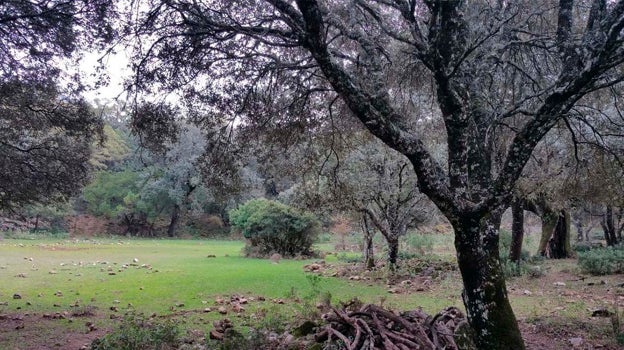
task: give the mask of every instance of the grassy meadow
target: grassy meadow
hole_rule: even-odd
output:
[[[428,313],[433,314],[449,306],[463,307],[460,296],[461,280],[457,271],[450,271],[422,289],[415,288],[399,293],[390,292],[391,288],[402,285],[396,281],[392,287],[386,283],[387,270],[381,269],[362,278],[320,276],[304,271],[304,266],[320,260],[282,260],[275,264],[267,259],[252,259],[241,256],[243,243],[239,241],[215,240],[63,239],[33,238],[0,240],[0,327],[7,328],[0,333],[0,349],[67,349],[68,334],[79,339],[85,344],[113,329],[127,311],[133,310],[139,313],[172,319],[185,330],[209,331],[214,320],[228,317],[239,326],[252,326],[299,319],[316,311],[314,306],[321,300],[330,300],[335,305],[356,297],[364,302],[380,304],[393,309],[406,310],[421,307]],[[608,319],[589,319],[590,310],[601,308],[612,309],[614,301],[624,290],[616,287],[623,282],[619,275],[581,278],[574,259],[558,261],[541,261],[539,276],[526,275],[509,279],[507,285],[514,311],[522,323],[526,324],[525,333],[537,337],[550,332],[569,333],[571,337],[580,332],[594,338],[596,343],[613,344]],[[424,252],[423,260],[454,262],[452,236],[447,234],[407,236],[402,243],[401,250],[416,256]],[[317,249],[329,253],[324,260],[338,270],[359,257],[359,253],[346,251],[335,252],[335,241],[317,244]],[[243,312],[235,312],[224,301],[236,295],[249,299]],[[84,331],[87,319],[98,327],[97,334]],[[419,273],[407,273],[400,278],[411,278],[418,284]],[[228,307],[228,314],[224,316],[217,311],[220,306]],[[535,240],[529,237],[527,249],[534,250]],[[62,319],[52,320],[49,315],[65,314]],[[32,318],[32,322],[21,321],[24,316]],[[19,332],[6,327],[23,327]],[[57,339],[52,346],[47,347],[51,339]],[[563,349],[568,338],[561,338]]]
[[[242,241],[192,240],[55,240],[50,239],[24,240],[7,240],[0,241],[0,313],[17,311],[53,312],[63,309],[88,306],[106,310],[112,307],[123,309],[129,305],[139,311],[159,314],[184,309],[202,309],[213,304],[214,298],[236,294],[251,296],[262,296],[268,299],[309,296],[316,290],[330,292],[333,301],[348,300],[356,296],[366,302],[379,302],[379,296],[383,296],[387,305],[415,306],[420,305],[433,311],[447,305],[449,301],[426,297],[420,300],[416,297],[405,298],[398,295],[388,295],[383,285],[369,285],[364,282],[322,277],[313,281],[303,270],[303,266],[315,260],[282,260],[277,264],[265,259],[249,259],[241,256]],[[326,262],[336,261],[336,256],[327,256]],[[16,293],[22,298],[13,299]]]

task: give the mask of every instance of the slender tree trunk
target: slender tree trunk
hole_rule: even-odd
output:
[[[522,206],[519,200],[514,199],[511,206],[512,212],[512,239],[510,247],[509,257],[510,261],[515,262],[519,262],[521,258],[522,246],[523,242],[524,230],[524,211]]]
[[[170,237],[175,237],[175,233],[180,214],[180,206],[177,204],[175,204],[172,211],[170,223],[167,230],[169,238]]]
[[[616,232],[616,236],[617,242],[621,243],[622,241],[622,234],[624,230],[624,208],[620,207],[619,206],[617,213],[615,216],[614,225],[615,223],[614,228]]]
[[[605,239],[607,246],[613,246],[618,243],[618,239],[615,227],[613,212],[613,207],[607,204],[606,210],[603,216],[601,223],[604,233]]]
[[[373,243],[374,231],[372,230],[368,221],[367,213],[362,214],[362,221],[364,236],[364,245],[363,249],[364,261],[366,269],[369,270],[373,269],[375,266]]]
[[[387,236],[386,238],[388,246],[388,260],[389,266],[391,271],[395,271],[398,257],[399,243],[398,236],[392,235]]]
[[[574,225],[577,231],[577,242],[582,242],[584,239],[584,232],[583,223],[581,217],[577,215],[576,214],[573,218]]]
[[[473,213],[451,220],[455,233],[455,244],[459,266],[464,285],[462,295],[469,322],[475,333],[475,341],[478,349],[497,350],[525,350],[524,343],[516,320],[508,298],[504,275],[501,267],[499,253],[499,230],[501,217],[504,210],[500,209],[486,214],[479,217]]]

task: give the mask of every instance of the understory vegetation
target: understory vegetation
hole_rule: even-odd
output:
[[[578,252],[578,263],[583,271],[592,275],[599,275],[620,274],[624,274],[624,244],[611,247],[599,248],[593,248],[586,251]]]

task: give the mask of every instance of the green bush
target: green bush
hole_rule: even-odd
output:
[[[590,251],[592,248],[591,243],[589,242],[579,242],[575,245],[573,246],[573,250],[577,252],[577,253]]]
[[[158,321],[146,318],[143,314],[129,313],[125,317],[118,329],[103,337],[95,340],[91,344],[91,350],[142,350],[149,349],[160,350],[177,349],[180,344],[180,331],[172,321]]]
[[[604,275],[609,274],[624,273],[624,246],[617,246],[615,247],[600,248],[578,253],[579,258],[578,263],[582,271],[594,275]]]
[[[301,211],[278,202],[264,199],[257,199],[246,202],[237,209],[230,211],[229,215],[233,228],[240,230],[249,243],[245,249],[246,256],[267,256],[274,253],[278,253],[285,257],[290,257],[300,255],[310,255],[312,245],[315,241],[320,231],[320,226],[317,219],[310,213]]]

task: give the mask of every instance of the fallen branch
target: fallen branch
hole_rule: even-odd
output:
[[[455,342],[455,333],[458,328],[466,324],[466,318],[460,310],[454,307],[448,308],[433,316],[429,316],[420,309],[398,314],[375,305],[368,304],[363,306],[357,310],[348,311],[347,306],[341,309],[333,308],[329,314],[324,315],[327,325],[319,329],[316,338],[318,342],[329,342],[340,349],[351,350],[361,349],[374,350],[380,349],[389,350],[457,350],[458,346]]]

